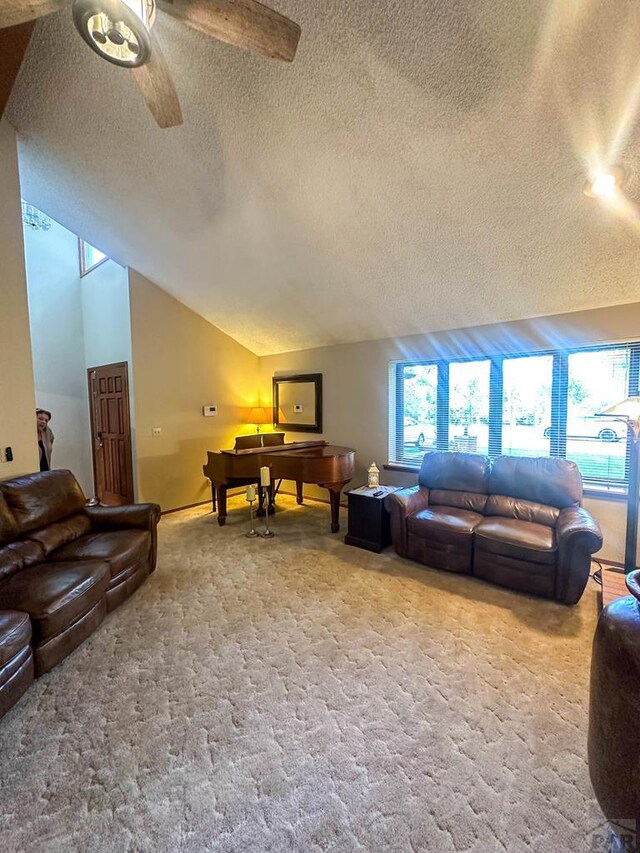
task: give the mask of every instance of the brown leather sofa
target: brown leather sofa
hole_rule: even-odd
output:
[[[155,503],[116,507],[86,506],[86,499],[72,472],[54,469],[0,482],[0,716],[16,701],[34,678],[47,672],[87,638],[103,620],[106,614],[125,601],[155,568],[157,551],[157,525],[161,510]]]
[[[559,458],[533,458],[502,456],[493,459],[474,453],[436,451],[425,455],[419,474],[417,486],[395,492],[385,500],[391,516],[392,540],[397,554],[432,567],[475,576],[509,588],[574,604],[580,599],[589,577],[591,557],[602,545],[602,537],[598,524],[582,506],[582,478],[575,463]]]
[[[597,799],[610,825],[612,850],[626,851],[639,850],[640,841],[640,570],[627,575],[626,583],[631,595],[616,600],[602,610],[594,638],[591,671],[588,753],[590,777]]]
[[[14,611],[0,611],[0,717],[14,705],[34,680],[34,673],[33,652],[30,644],[31,636],[31,624],[28,614]]]

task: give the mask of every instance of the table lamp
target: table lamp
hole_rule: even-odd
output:
[[[625,575],[636,569],[637,536],[639,489],[639,479],[640,467],[639,462],[640,434],[640,396],[632,396],[622,401],[597,414],[597,416],[605,416],[626,422],[630,446],[628,491],[624,567]]]
[[[264,407],[253,407],[250,412],[247,423],[256,425],[256,432],[260,433],[260,425],[272,423]]]

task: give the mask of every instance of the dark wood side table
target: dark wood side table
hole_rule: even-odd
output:
[[[346,544],[369,550],[378,553],[391,544],[390,517],[384,503],[386,496],[400,488],[385,486],[379,487],[383,494],[374,497],[373,492],[378,490],[370,489],[365,485],[348,492],[348,531],[344,540]]]

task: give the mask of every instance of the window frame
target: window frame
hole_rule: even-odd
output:
[[[78,238],[79,263],[80,269],[80,277],[83,277],[109,260],[107,255],[97,262],[89,266],[86,265],[86,247],[89,246],[90,248],[101,252],[101,250],[85,241],[81,238]]]
[[[629,364],[627,380],[627,396],[640,396],[640,341],[625,341],[612,343],[505,353],[477,353],[473,355],[391,362],[390,379],[389,418],[390,432],[388,445],[389,461],[386,467],[392,470],[418,471],[421,463],[403,460],[404,368],[416,366],[436,366],[438,386],[436,417],[436,445],[439,450],[449,450],[449,366],[454,363],[490,360],[489,396],[488,454],[491,458],[502,454],[502,443],[504,375],[504,362],[511,359],[540,356],[552,356],[551,415],[551,432],[548,456],[566,458],[567,448],[569,361],[571,355],[586,352],[605,352],[617,349],[627,349],[629,353]],[[628,488],[629,459],[632,445],[627,441],[624,478],[619,480],[584,476],[585,493],[607,498],[620,499],[626,497]]]

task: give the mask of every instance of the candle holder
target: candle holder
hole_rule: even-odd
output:
[[[257,538],[260,534],[255,530],[254,525],[254,520],[253,507],[254,499],[249,501],[250,507],[250,522],[251,526],[249,531],[244,534],[246,538]]]
[[[264,491],[265,507],[265,529],[258,534],[263,538],[272,538],[275,534],[269,527],[269,486],[263,486]]]
[[[254,538],[259,536],[260,534],[255,530],[254,525],[253,504],[255,500],[255,489],[252,485],[248,485],[246,491],[246,499],[250,506],[250,515],[251,529],[243,535],[248,538]]]

